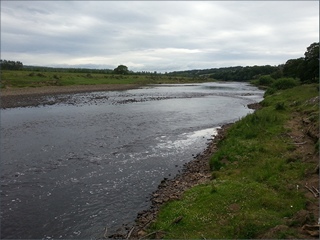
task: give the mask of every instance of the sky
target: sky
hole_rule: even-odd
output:
[[[55,67],[75,67],[109,69],[113,69],[122,64],[127,66],[130,71],[148,71],[167,72],[185,70],[215,68],[235,66],[276,65],[285,63],[289,59],[303,57],[307,47],[314,42],[319,42],[319,1],[38,1],[13,1],[1,0],[1,59],[19,61],[26,65],[48,66]]]

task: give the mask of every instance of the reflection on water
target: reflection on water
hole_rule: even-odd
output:
[[[185,163],[191,160],[192,156],[203,151],[209,139],[216,133],[216,129],[223,124],[237,120],[252,111],[245,105],[262,99],[262,92],[244,83],[207,83],[203,84],[169,85],[157,85],[121,92],[101,92],[69,95],[65,104],[40,107],[8,109],[1,111],[1,238],[98,238],[103,236],[105,226],[110,234],[125,223],[133,222],[138,212],[149,207],[149,197],[164,177],[170,178],[179,172]]]

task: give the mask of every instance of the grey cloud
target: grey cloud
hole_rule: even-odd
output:
[[[318,39],[319,19],[318,2],[306,2],[302,1],[288,2],[274,2],[251,1],[246,2],[190,1],[183,2],[159,1],[97,1],[65,1],[61,2],[49,1],[1,1],[1,52],[2,58],[20,60],[25,64],[60,64],[96,66],[115,66],[121,63],[128,63],[135,70],[165,71],[226,66],[254,64],[281,64],[289,58],[302,56],[307,46]]]

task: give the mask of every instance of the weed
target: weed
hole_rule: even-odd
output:
[[[279,111],[284,110],[286,109],[285,104],[282,102],[280,102],[276,104],[275,109],[275,110]]]

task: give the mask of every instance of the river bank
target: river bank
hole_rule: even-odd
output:
[[[154,222],[148,215],[141,214],[138,219],[138,226],[141,218],[146,227],[140,231],[133,238],[167,238],[171,239],[186,238],[198,239],[203,238],[243,238],[247,239],[256,238],[268,239],[281,238],[291,238],[310,239],[319,237],[319,207],[318,203],[319,193],[319,128],[319,99],[316,85],[304,85],[295,88],[279,92],[266,98],[262,103],[262,109],[246,117],[232,125],[222,136],[228,134],[219,141],[219,146],[209,160],[212,172],[205,172],[204,177],[205,181],[201,181],[193,187],[185,191],[182,198],[177,201],[172,199],[156,209],[157,215]],[[161,192],[165,182],[159,186]],[[160,204],[164,202],[161,198]]]
[[[7,186],[3,191],[2,206],[8,206],[4,210],[1,228],[4,238],[58,238],[71,239],[104,237],[104,227],[108,228],[107,236],[113,234],[125,223],[133,224],[138,213],[149,208],[151,204],[150,197],[164,178],[171,179],[182,171],[184,165],[205,149],[209,140],[217,130],[211,126],[220,126],[228,122],[233,122],[251,112],[247,104],[260,101],[263,92],[245,83],[228,83],[182,84],[149,86],[127,91],[108,91],[95,93],[48,95],[43,97],[53,102],[58,99],[63,102],[51,106],[47,104],[36,107],[21,107],[3,110],[1,116],[2,136],[6,136],[1,145],[4,170],[1,180],[3,185]]]
[[[11,88],[1,89],[0,99],[1,107],[2,109],[7,108],[21,107],[36,106],[50,104],[54,104],[58,103],[57,101],[63,102],[65,100],[62,98],[54,101],[46,99],[47,97],[65,94],[71,94],[91,92],[104,91],[123,91],[138,88],[142,85],[136,84],[100,84],[96,85],[82,85],[60,86],[51,86],[35,87],[15,88]]]
[[[209,142],[207,148],[202,153],[195,156],[193,160],[185,164],[181,173],[177,175],[172,179],[163,179],[156,191],[152,193],[151,199],[151,207],[148,209],[139,213],[134,226],[125,226],[116,233],[117,234],[108,235],[106,230],[104,238],[115,239],[133,239],[146,238],[148,237],[147,232],[148,227],[154,222],[161,207],[168,202],[181,199],[185,191],[197,185],[207,183],[211,180],[212,174],[209,164],[210,157],[216,152],[218,142],[224,138],[227,130],[233,123],[223,125],[223,126],[217,130],[217,134],[211,142]],[[162,231],[156,233],[156,238],[162,238]]]
[[[218,149],[217,144],[226,137],[226,133],[233,123],[228,123],[219,128],[216,135],[214,137],[208,144],[207,148],[201,153],[194,157],[194,159],[184,165],[183,171],[172,179],[164,178],[159,185],[157,190],[153,192],[150,200],[152,206],[148,209],[139,213],[138,214],[135,224],[131,226],[126,225],[115,234],[108,235],[108,228],[103,237],[110,239],[134,239],[147,238],[152,235],[156,238],[161,238],[164,236],[164,232],[160,231],[148,233],[148,229],[151,224],[155,222],[161,207],[171,201],[178,200],[182,198],[185,191],[197,185],[209,183],[212,178],[212,171],[209,164],[211,158]],[[261,109],[261,105],[257,102],[252,104],[248,104],[248,108],[255,110]],[[175,221],[179,221],[179,219],[175,219]]]

